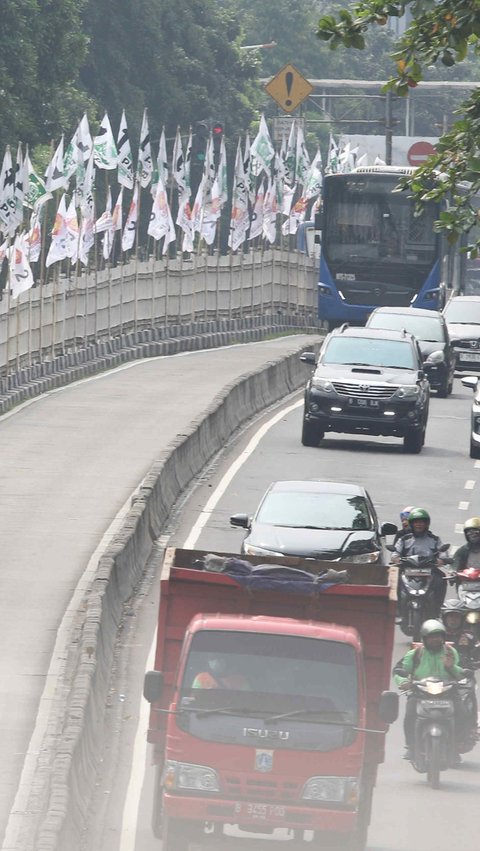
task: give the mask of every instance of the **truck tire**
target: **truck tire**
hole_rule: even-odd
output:
[[[188,851],[189,840],[188,835],[182,828],[183,823],[181,820],[165,816],[163,823],[162,840],[162,847],[163,851]]]
[[[404,450],[409,453],[416,454],[420,453],[425,441],[425,426],[419,429],[412,429],[407,432],[404,437]]]
[[[320,430],[312,423],[304,419],[303,420],[301,441],[303,446],[313,447],[317,447],[320,441],[324,436],[324,432]]]
[[[480,446],[472,440],[470,442],[470,457],[476,459],[480,458]]]
[[[152,815],[152,831],[156,839],[162,839],[162,834],[163,811],[162,800],[162,785],[161,780],[164,767],[156,766],[155,771],[154,789]]]

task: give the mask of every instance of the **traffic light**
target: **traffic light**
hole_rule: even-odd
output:
[[[218,168],[220,156],[221,147],[223,136],[224,129],[222,124],[219,122],[212,122],[212,135],[213,143],[214,161],[215,167]]]

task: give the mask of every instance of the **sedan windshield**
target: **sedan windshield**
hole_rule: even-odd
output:
[[[466,299],[451,300],[444,309],[444,315],[447,323],[476,324],[480,324],[480,302],[473,302]]]
[[[433,342],[445,342],[444,331],[441,321],[438,317],[427,318],[405,313],[400,314],[379,312],[372,314],[368,322],[368,327],[373,328],[391,330],[404,330],[416,336],[418,340]]]
[[[322,354],[321,360],[323,364],[359,365],[380,367],[403,368],[412,370],[416,368],[412,347],[408,341],[368,338],[360,338],[336,337],[331,339],[326,350]]]
[[[262,503],[255,518],[256,522],[271,525],[304,528],[353,530],[372,530],[374,525],[366,499],[359,495],[348,496],[347,494],[339,493],[291,492],[293,491],[277,492],[273,491],[268,494]]]

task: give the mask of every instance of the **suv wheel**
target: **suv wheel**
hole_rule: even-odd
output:
[[[319,429],[315,424],[308,421],[304,418],[303,420],[301,441],[303,446],[314,447],[318,446],[319,442],[324,436],[324,432]]]
[[[470,457],[475,459],[479,459],[480,457],[480,446],[472,440],[470,442]]]
[[[418,429],[412,429],[404,435],[404,448],[406,452],[416,454],[420,453],[425,441],[425,427]]]

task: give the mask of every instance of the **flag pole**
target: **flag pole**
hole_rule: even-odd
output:
[[[45,264],[46,258],[46,242],[48,218],[48,206],[50,199],[45,202],[44,225],[42,235],[41,247],[40,266],[39,293],[39,361],[42,362],[43,338],[43,291],[44,277],[46,268]]]
[[[142,189],[141,182],[139,182],[137,219],[136,223],[135,234],[136,243],[135,246],[135,261],[134,284],[134,332],[136,333],[137,329],[138,317],[137,299],[138,295],[138,283],[139,241],[139,231],[141,208],[141,199]]]
[[[10,318],[11,298],[11,250],[10,234],[7,237],[7,252],[8,262],[7,285],[7,312],[6,335],[6,376],[9,372],[9,353],[10,331],[10,326],[11,322]]]

